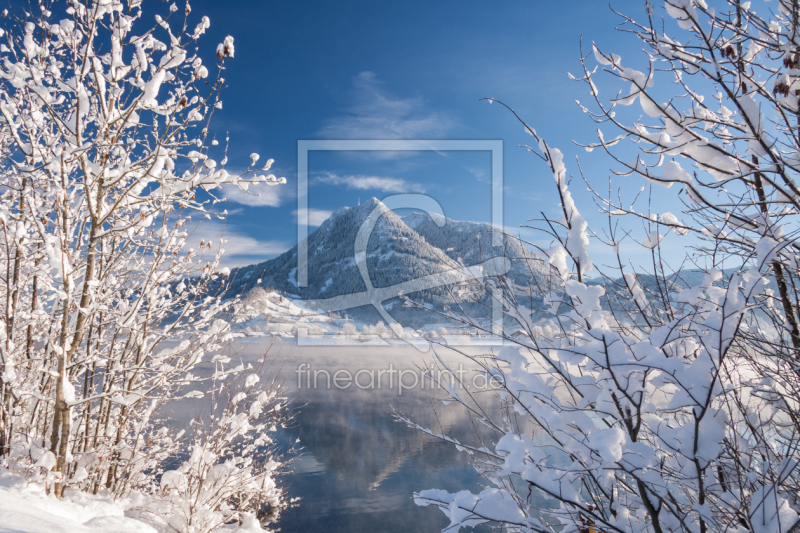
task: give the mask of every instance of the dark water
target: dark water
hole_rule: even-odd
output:
[[[411,348],[309,347],[283,345],[279,355],[285,361],[283,371],[294,405],[299,407],[293,427],[280,431],[279,438],[284,447],[298,439],[304,453],[283,481],[289,496],[301,498],[297,505],[282,512],[277,522],[268,526],[286,533],[341,532],[438,532],[449,526],[449,519],[436,507],[418,507],[413,503],[412,493],[434,487],[452,492],[467,489],[479,492],[484,481],[471,466],[467,454],[457,451],[455,447],[395,421],[391,414],[390,405],[439,432],[443,429],[463,442],[475,443],[478,436],[468,416],[453,406],[445,406],[430,399],[444,396],[440,390],[413,388],[399,393],[396,381],[390,390],[386,373],[378,391],[377,383],[363,391],[353,385],[344,390],[326,386],[326,379],[319,378],[316,390],[303,381],[298,385],[296,367],[304,362],[314,370],[348,370],[353,376],[359,369],[378,370],[387,368],[414,370],[416,364],[428,365],[432,358]],[[263,345],[248,343],[245,353],[263,353]],[[368,373],[361,376],[362,385],[369,384]],[[407,384],[414,383],[410,373],[404,377]],[[489,531],[484,525],[474,531]]]

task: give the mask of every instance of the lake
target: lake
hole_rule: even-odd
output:
[[[301,346],[286,343],[272,347],[270,356],[283,363],[282,375],[293,404],[298,410],[292,427],[279,431],[278,439],[284,448],[298,439],[304,451],[293,466],[293,472],[282,479],[290,498],[300,497],[297,505],[282,512],[277,522],[268,526],[286,533],[334,532],[438,532],[449,525],[449,521],[437,507],[416,507],[412,497],[414,492],[432,488],[479,491],[484,481],[471,466],[468,454],[456,451],[456,447],[393,420],[391,406],[440,433],[441,429],[463,442],[477,445],[479,436],[466,412],[455,404],[445,405],[432,399],[448,397],[442,390],[420,382],[418,366],[428,366],[434,361],[433,352],[422,353],[410,346]],[[483,381],[474,370],[476,366],[464,357],[439,348],[448,366],[473,388],[484,389]],[[239,346],[245,359],[259,359],[268,345],[269,339],[241,341]],[[476,392],[497,410],[493,391]],[[486,525],[475,531],[490,531]]]

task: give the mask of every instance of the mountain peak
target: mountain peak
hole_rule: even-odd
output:
[[[324,299],[345,294],[354,294],[367,290],[355,260],[354,249],[357,234],[375,208],[382,206],[379,219],[372,229],[366,252],[367,267],[373,287],[389,287],[462,266],[476,265],[499,253],[514,259],[507,279],[523,292],[540,285],[531,278],[544,278],[545,272],[537,264],[527,261],[533,256],[515,240],[504,238],[503,251],[495,247],[489,237],[492,226],[486,223],[462,222],[447,219],[441,226],[429,213],[416,211],[401,218],[375,197],[370,197],[358,205],[340,208],[308,236],[308,286],[298,287],[296,273],[298,266],[297,246],[268,262],[238,269],[228,285],[229,294],[246,293],[261,281],[261,285],[306,299]],[[446,288],[435,288],[416,295],[438,309],[453,299]],[[399,314],[402,302],[391,303]],[[370,306],[365,312],[376,313]],[[369,320],[380,319],[377,315]]]
[[[358,212],[367,211],[365,218],[377,205],[383,205],[381,201],[375,197],[371,197],[363,202],[361,202],[355,206],[344,206],[334,211],[326,222],[334,218],[339,217],[347,213],[358,211]]]

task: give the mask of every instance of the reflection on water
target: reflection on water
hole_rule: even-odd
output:
[[[407,414],[412,414],[420,423],[455,436],[463,442],[476,442],[475,430],[468,416],[454,408],[431,403],[431,396],[442,397],[442,392],[416,388],[399,394],[396,387],[365,390],[352,386],[345,390],[327,388],[325,380],[319,381],[316,389],[308,389],[304,381],[299,389],[295,369],[303,362],[317,370],[348,370],[353,374],[362,369],[410,369],[417,365],[430,363],[432,358],[407,347],[374,348],[282,345],[280,358],[286,360],[283,371],[294,405],[300,407],[294,426],[280,432],[279,439],[286,446],[298,439],[305,452],[285,479],[290,497],[301,497],[299,505],[283,512],[278,522],[269,526],[285,533],[340,532],[438,532],[448,525],[449,520],[435,507],[416,507],[412,499],[413,492],[431,488],[479,491],[482,480],[470,465],[467,454],[457,452],[453,445],[439,441],[394,421],[391,416],[390,405]],[[264,352],[263,342],[243,345],[245,357],[257,357]],[[450,357],[457,365],[461,358]]]

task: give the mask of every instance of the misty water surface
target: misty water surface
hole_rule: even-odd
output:
[[[353,385],[346,389],[328,388],[322,373],[318,374],[317,388],[308,388],[305,374],[298,388],[297,366],[304,363],[314,371],[327,370],[330,374],[343,369],[354,375],[361,369],[377,371],[392,368],[418,371],[416,365],[430,365],[433,353],[423,354],[410,347],[370,347],[281,345],[280,354],[289,394],[299,410],[293,427],[280,432],[280,440],[285,445],[299,438],[304,452],[294,465],[294,473],[285,478],[289,496],[302,498],[298,505],[283,512],[275,525],[283,532],[438,532],[449,525],[449,521],[437,507],[417,507],[412,500],[413,492],[431,488],[479,491],[484,481],[471,466],[467,454],[457,451],[455,447],[393,420],[390,406],[412,416],[421,424],[457,437],[460,442],[478,443],[475,428],[464,410],[431,401],[446,396],[440,389],[422,388],[404,389],[401,395],[396,380],[390,389],[388,373],[383,374],[380,388],[360,389]],[[264,342],[248,342],[243,352],[254,358],[264,352]],[[463,362],[466,370],[476,368],[461,357],[450,354],[445,358],[454,370]],[[359,384],[369,386],[369,373],[361,373]],[[406,385],[414,383],[409,372],[404,377]],[[462,375],[469,380],[474,379],[474,371]]]

